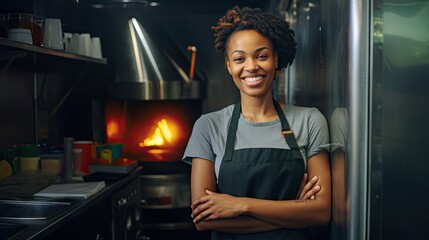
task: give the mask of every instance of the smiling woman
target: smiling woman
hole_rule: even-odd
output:
[[[257,9],[235,7],[227,12],[213,29],[215,34],[215,48],[224,54],[226,67],[240,93],[240,102],[217,111],[202,115],[196,122],[183,157],[184,161],[192,165],[191,183],[192,201],[192,215],[197,230],[213,230],[212,239],[312,239],[309,227],[328,224],[330,218],[331,184],[328,156],[329,138],[326,120],[316,108],[302,107],[286,104],[283,109],[273,97],[273,84],[276,76],[276,72],[290,65],[295,57],[296,47],[293,31],[289,29],[288,23],[281,19]]]

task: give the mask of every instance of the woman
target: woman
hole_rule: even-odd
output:
[[[327,152],[329,148],[328,130],[326,120],[317,109],[300,107],[286,104],[284,110],[273,98],[272,87],[277,71],[292,63],[296,50],[294,35],[287,22],[257,9],[235,7],[227,11],[213,29],[215,34],[215,48],[225,54],[225,65],[240,93],[240,102],[218,111],[202,115],[196,122],[190,139],[184,154],[184,161],[192,164],[191,182],[192,200],[192,215],[197,230],[213,230],[212,239],[311,239],[309,227],[327,224],[330,220],[331,188],[330,172]],[[311,180],[300,193],[301,182],[306,172]],[[300,194],[298,201],[295,197]]]

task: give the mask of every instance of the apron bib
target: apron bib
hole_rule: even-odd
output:
[[[225,152],[219,171],[218,188],[218,192],[228,194],[239,197],[247,197],[272,200],[288,200],[295,199],[305,170],[304,161],[300,152],[294,136],[279,104],[274,99],[274,103],[281,122],[282,130],[278,132],[283,134],[290,149],[255,148],[234,150],[234,146],[241,109],[240,102],[235,106],[228,131]],[[248,234],[232,234],[213,231],[212,236],[212,240],[236,239],[241,240],[295,240],[311,239],[311,237],[309,229],[280,229],[278,230]]]

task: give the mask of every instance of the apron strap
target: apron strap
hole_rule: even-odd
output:
[[[284,114],[282,109],[277,101],[273,99],[274,103],[275,106],[280,119],[282,128],[281,133],[285,138],[286,143],[288,144],[295,159],[297,159],[302,160],[303,158],[300,151],[294,135],[292,130],[291,130],[286,118]]]
[[[241,104],[239,101],[235,106],[233,112],[229,128],[228,129],[228,133],[226,142],[225,153],[223,159],[223,161],[231,161],[234,149],[234,146],[236,137],[236,133],[238,126],[238,121],[240,116],[241,108]]]

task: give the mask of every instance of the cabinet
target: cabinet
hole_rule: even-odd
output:
[[[97,84],[103,81],[102,71],[107,67],[107,58],[98,59],[21,43],[4,38],[0,38],[0,111],[4,117],[0,119],[0,125],[6,126],[0,130],[0,144],[28,143],[33,142],[38,143],[42,140],[57,143],[69,132],[62,131],[65,129],[73,133],[74,129],[68,125],[77,126],[85,131],[81,138],[91,135],[91,118],[80,118],[85,124],[78,123],[74,124],[70,122],[73,117],[79,115],[91,117],[90,102]],[[66,110],[59,114],[57,113],[66,105]],[[81,105],[76,113],[72,110]],[[74,95],[78,97],[70,99]]]

